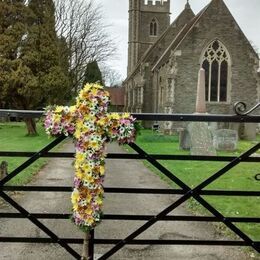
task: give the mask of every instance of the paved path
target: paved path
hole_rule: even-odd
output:
[[[133,260],[191,260],[243,260],[250,259],[237,248],[228,247],[184,246],[167,246],[131,245],[123,248],[109,259],[122,260],[130,259]],[[141,161],[125,160],[107,160],[106,169],[106,187],[139,187],[162,188],[170,188],[160,178],[152,173],[144,167]],[[156,214],[176,200],[177,196],[161,195],[106,194],[105,205],[104,210],[106,214]],[[206,223],[188,222],[158,222],[138,238],[159,239],[226,239],[217,236],[215,231],[211,224]],[[1,248],[0,259],[21,260],[65,260],[73,259],[64,249],[56,245],[28,244],[1,244]],[[65,213],[69,212],[70,206],[70,194],[66,193],[44,193],[28,192],[24,194],[15,195],[14,198],[28,210],[32,212]],[[30,185],[71,185],[73,176],[72,160],[68,159],[50,159],[49,163],[40,172],[35,179]],[[116,221],[106,220],[96,230],[96,238],[124,238],[145,222],[139,221]],[[41,231],[27,220],[15,219],[17,220],[4,219],[0,219],[0,234],[3,236],[10,236],[47,237]],[[82,238],[82,234],[77,229],[69,220],[41,220],[61,237],[77,237]],[[112,245],[108,245],[102,246],[97,244],[95,252],[99,254],[106,252]],[[189,214],[183,206],[175,210],[172,214],[180,215]],[[109,152],[122,152],[123,149],[112,143],[109,147]],[[64,151],[73,151],[73,147],[70,142],[64,145]],[[5,211],[14,212],[11,208],[1,206],[0,211]],[[71,246],[81,253],[81,247],[77,245]]]

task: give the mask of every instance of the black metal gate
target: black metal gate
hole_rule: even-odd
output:
[[[260,157],[250,156],[260,149],[260,143],[255,144],[252,148],[237,157],[227,156],[199,156],[177,155],[167,155],[149,154],[133,142],[130,146],[138,154],[108,154],[107,158],[114,159],[139,159],[146,160],[159,170],[160,172],[178,185],[180,189],[170,189],[105,188],[105,192],[110,193],[174,194],[183,195],[166,208],[156,215],[118,215],[116,214],[104,215],[103,219],[112,220],[143,220],[148,221],[124,239],[95,239],[93,230],[91,233],[89,243],[89,259],[93,259],[95,244],[115,244],[112,248],[99,258],[99,260],[107,259],[127,244],[186,245],[234,246],[248,246],[260,253],[260,241],[254,241],[233,223],[260,223],[260,217],[227,217],[222,214],[202,197],[203,195],[226,196],[247,196],[256,197],[260,196],[260,191],[239,191],[217,190],[204,190],[207,186],[228,172],[228,171],[242,162],[260,162]],[[74,158],[74,153],[62,153],[48,152],[54,147],[66,138],[64,136],[60,136],[38,152],[16,152],[0,151],[0,156],[27,157],[30,158],[0,181],[0,196],[8,203],[16,209],[19,213],[0,213],[0,218],[26,218],[42,230],[49,238],[5,237],[0,235],[0,242],[39,243],[57,243],[76,259],[81,259],[81,256],[68,244],[83,244],[83,239],[69,238],[60,238],[41,222],[39,219],[68,219],[71,214],[48,214],[40,213],[34,214],[29,212],[10,197],[5,191],[72,192],[72,187],[24,186],[7,186],[7,182],[17,175],[24,169],[41,157]],[[147,240],[134,239],[139,235],[157,222],[166,221],[191,221],[214,222],[222,222],[232,231],[242,239],[238,241],[228,240]],[[182,181],[173,173],[166,169],[158,160],[217,161],[227,161],[227,165],[213,174],[193,189]],[[242,112],[237,109],[237,115],[220,115],[178,114],[132,114],[137,120],[158,121],[179,121],[220,122],[231,122],[260,123],[260,116],[248,114],[258,107],[259,103],[256,107],[247,112]],[[190,198],[193,198],[210,212],[214,216],[169,216],[167,215]],[[0,110],[0,117],[40,117],[44,112],[30,111]],[[256,181],[259,180],[260,174],[255,176]]]

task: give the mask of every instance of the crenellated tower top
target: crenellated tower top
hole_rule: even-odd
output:
[[[135,67],[142,56],[150,46],[152,46],[160,36],[168,27],[170,24],[170,0],[129,0],[129,30],[128,53],[128,75],[132,72]]]
[[[144,11],[149,11],[154,12],[152,11],[161,12],[168,12],[169,14],[170,8],[170,0],[142,0],[141,3],[141,9]]]

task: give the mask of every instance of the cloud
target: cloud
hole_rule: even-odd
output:
[[[112,26],[109,29],[111,33],[112,37],[117,39],[118,51],[118,57],[120,57],[117,61],[113,61],[113,67],[117,69],[124,77],[126,76],[127,64],[127,56],[128,48],[127,50],[128,34],[128,0],[96,0],[96,2],[101,4],[103,7],[104,18],[106,22]],[[237,22],[246,36],[254,45],[260,49],[260,34],[258,33],[260,24],[260,0],[224,0],[229,9]],[[171,0],[171,20],[175,19],[183,9],[185,5],[185,1],[181,0]],[[210,0],[190,0],[191,7],[195,14],[196,14],[210,2]]]

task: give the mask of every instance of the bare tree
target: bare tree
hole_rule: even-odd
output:
[[[56,29],[59,37],[66,41],[67,49],[62,45],[61,55],[67,58],[71,79],[72,89],[77,91],[81,84],[87,64],[95,59],[98,62],[104,62],[115,53],[115,45],[109,33],[107,26],[103,23],[102,16],[101,7],[95,5],[93,1],[89,0],[55,0],[56,12]]]
[[[108,86],[121,86],[122,84],[123,78],[122,80],[122,75],[116,70],[107,65],[101,65],[101,70],[103,79],[107,87]]]

